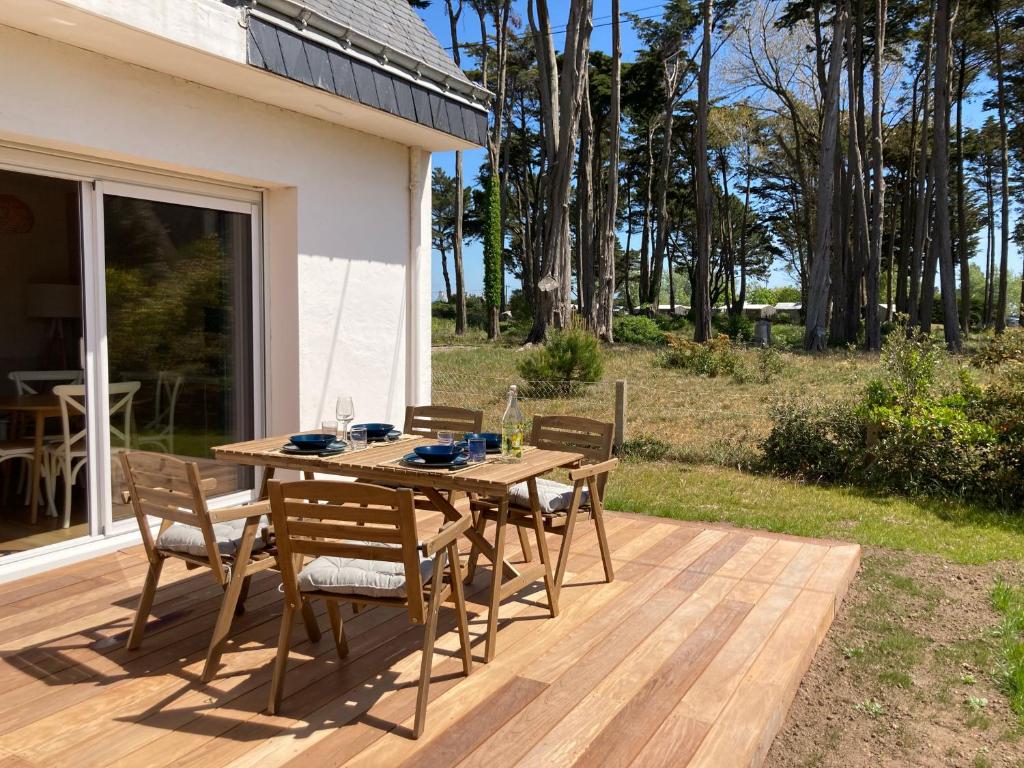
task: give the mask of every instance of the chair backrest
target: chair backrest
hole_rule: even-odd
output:
[[[477,433],[481,431],[483,422],[483,411],[446,406],[407,406],[405,420],[404,433],[436,438],[438,431],[448,430],[456,434],[457,439],[466,433]]]
[[[83,380],[83,370],[22,370],[9,372],[8,378],[13,381],[18,395],[38,394],[51,388],[47,385],[72,384],[81,384]]]
[[[128,382],[110,382],[108,389],[110,400],[109,414],[110,420],[111,448],[125,450],[130,449],[133,398],[142,385],[137,380]],[[71,433],[71,418],[86,415],[86,387],[82,385],[59,385],[53,388],[53,394],[59,398],[61,412],[63,433],[63,445],[66,450],[87,436],[84,422],[81,429]],[[121,427],[115,426],[120,421]]]
[[[533,418],[531,444],[542,449],[562,451],[570,451],[582,454],[588,463],[599,463],[611,459],[613,451],[614,424],[581,417],[553,415],[539,416]],[[598,486],[602,493],[607,477],[606,473],[598,477]]]
[[[303,556],[331,556],[403,563],[406,581],[406,599],[410,619],[415,623],[423,623],[426,613],[424,601],[413,493],[410,489],[391,489],[365,483],[312,480],[290,482],[270,481],[269,495],[284,591],[291,606],[300,607],[297,566]]]
[[[210,564],[219,572],[223,571],[218,547],[209,514],[205,491],[214,483],[201,479],[197,463],[159,453],[140,451],[126,451],[119,455],[132,504],[147,553],[152,558],[155,553],[155,542],[150,531],[149,517],[161,520],[161,532],[174,523],[195,526],[202,531]]]

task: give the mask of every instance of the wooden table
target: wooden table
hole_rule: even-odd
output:
[[[349,451],[329,457],[288,455],[279,450],[288,441],[288,436],[279,436],[212,448],[215,458],[224,461],[267,468],[260,497],[265,496],[266,482],[276,469],[291,469],[310,475],[315,472],[352,477],[365,481],[418,489],[448,519],[460,519],[466,512],[459,511],[445,493],[478,494],[497,501],[498,511],[495,541],[493,545],[477,530],[470,528],[466,535],[480,553],[492,563],[494,572],[489,605],[485,658],[488,663],[494,656],[496,648],[497,621],[501,600],[543,576],[551,616],[557,615],[557,596],[545,539],[541,513],[536,503],[536,478],[558,468],[579,463],[583,456],[574,452],[543,450],[526,446],[522,461],[502,464],[490,456],[488,461],[451,472],[418,470],[394,463],[417,446],[437,442],[431,439],[405,437],[393,443],[376,443],[363,450]],[[510,490],[513,486],[525,481],[531,491],[540,562],[517,569],[504,558]]]
[[[30,522],[34,524],[37,520],[37,509],[42,460],[45,425],[46,418],[57,417],[61,414],[59,397],[51,394],[32,394],[4,397],[0,397],[0,412],[25,413],[34,415],[34,444],[30,506]]]

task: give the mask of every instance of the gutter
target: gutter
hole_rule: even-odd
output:
[[[363,33],[345,26],[326,17],[296,0],[249,0],[251,6],[259,6],[279,14],[293,23],[301,34],[305,29],[310,28],[339,43],[350,54],[353,47],[373,57],[376,64],[385,66],[390,65],[416,81],[423,79],[436,86],[447,95],[458,94],[473,105],[484,109],[493,96],[491,92],[465,79],[456,78]]]

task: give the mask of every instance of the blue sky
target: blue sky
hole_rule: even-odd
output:
[[[467,240],[464,246],[465,278],[468,292],[477,294],[481,292],[483,276],[482,263],[482,248],[479,242]],[[594,28],[591,40],[592,48],[610,53],[611,49],[610,3],[595,1]],[[432,0],[430,7],[419,12],[443,46],[451,46],[450,32],[444,0]],[[660,16],[663,3],[650,0],[620,0],[620,12],[649,18]],[[466,2],[459,24],[460,43],[479,41],[479,21]],[[467,183],[473,183],[477,171],[486,158],[486,152],[481,149],[464,152],[464,171]],[[624,62],[632,60],[640,43],[630,24],[623,20],[621,31]],[[564,28],[568,14],[569,0],[549,0],[553,28],[558,31]],[[987,115],[980,105],[981,98],[965,103],[965,125],[980,126]],[[432,288],[435,296],[444,289],[440,256],[435,251],[432,261]],[[454,174],[454,152],[433,154],[433,163],[450,174]],[[793,284],[793,280],[779,268],[768,281],[773,285]],[[1021,268],[1017,247],[1011,243],[1010,254],[1011,271],[1019,272]],[[514,0],[514,7],[522,12],[522,25],[526,25],[525,2]],[[561,48],[563,37],[556,33],[555,40],[556,48]],[[510,290],[519,283],[509,276],[507,283]],[[474,64],[471,60],[467,61],[464,54],[464,66],[470,69]],[[989,91],[987,84],[981,87]],[[980,255],[974,260],[980,263]]]

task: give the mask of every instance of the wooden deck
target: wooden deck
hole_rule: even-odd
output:
[[[373,766],[742,766],[759,764],[782,722],[801,679],[859,565],[859,547],[609,513],[608,528],[617,567],[616,582],[605,585],[592,526],[580,526],[557,620],[547,617],[540,583],[525,589],[502,605],[498,656],[490,665],[476,664],[470,678],[461,676],[451,610],[443,610],[425,735],[417,742],[404,737],[414,711],[421,632],[393,609],[377,607],[346,618],[351,654],[340,664],[328,632],[316,646],[305,641],[293,652],[281,717],[265,715],[270,663],[274,655],[281,598],[275,573],[261,574],[251,589],[245,615],[239,618],[219,677],[206,687],[198,679],[220,595],[211,579],[169,562],[143,648],[129,653],[123,646],[146,566],[140,547],[0,587],[0,768],[43,766],[304,766],[358,765]],[[490,571],[482,568],[469,588],[476,657],[482,652],[483,607]]]

